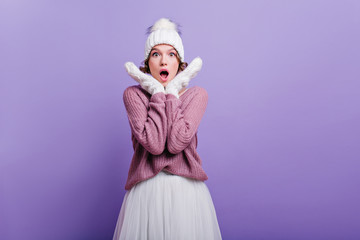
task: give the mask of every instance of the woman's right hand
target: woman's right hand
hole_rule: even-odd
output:
[[[165,93],[165,89],[162,84],[150,75],[148,75],[144,73],[132,62],[125,62],[125,67],[129,75],[136,81],[148,92],[152,95],[157,94],[155,93],[161,92]]]

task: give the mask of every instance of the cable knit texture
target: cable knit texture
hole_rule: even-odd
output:
[[[150,178],[156,175],[162,170],[181,176],[204,181],[208,178],[201,165],[201,160],[196,150],[197,146],[197,133],[198,127],[207,107],[208,97],[206,90],[200,87],[196,86],[189,88],[178,98],[171,94],[166,94],[161,92],[151,95],[139,85],[135,85],[125,89],[123,98],[131,130],[134,153],[131,163],[125,188],[126,190],[130,190],[135,184]]]

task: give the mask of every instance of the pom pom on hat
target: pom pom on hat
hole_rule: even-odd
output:
[[[155,45],[162,44],[168,44],[174,47],[178,53],[179,57],[182,62],[184,61],[184,50],[181,38],[179,34],[178,25],[166,18],[162,18],[156,21],[154,25],[148,28],[149,37],[147,39],[145,46],[145,59],[147,59],[151,50]]]
[[[157,21],[156,21],[154,25],[148,28],[148,33],[150,34],[152,32],[157,31],[155,30],[166,29],[173,30],[179,33],[180,34],[177,24],[176,24],[169,19],[163,18],[162,18]]]

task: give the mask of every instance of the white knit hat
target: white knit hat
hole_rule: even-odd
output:
[[[173,22],[171,20],[164,18],[162,18],[157,21],[156,21],[154,25],[149,28],[149,32],[150,34],[147,39],[145,46],[145,59],[147,59],[150,53],[152,48],[156,45],[161,44],[168,44],[174,47],[178,53],[181,61],[182,63],[184,60],[184,50],[181,37],[180,37],[177,25]]]

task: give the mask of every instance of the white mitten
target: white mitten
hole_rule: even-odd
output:
[[[134,63],[130,62],[125,62],[125,67],[129,75],[136,81],[148,92],[152,95],[156,93],[161,92],[165,93],[165,90],[163,85],[158,81],[150,75],[148,75],[142,72]]]
[[[181,89],[187,86],[188,86],[190,80],[196,76],[197,74],[201,69],[202,65],[202,61],[200,57],[196,57],[184,70],[176,75],[174,79],[169,82],[166,87],[165,92],[167,94],[172,94],[178,98],[179,98],[179,93]]]

